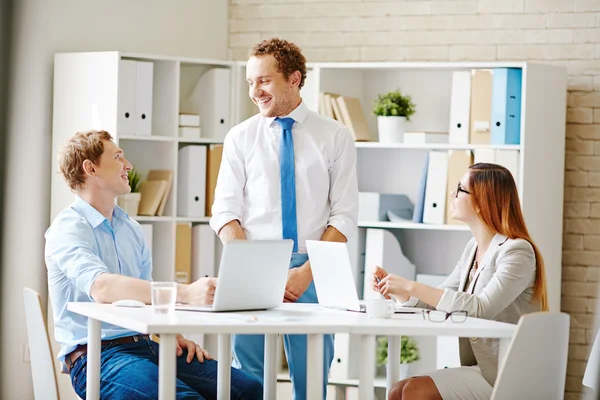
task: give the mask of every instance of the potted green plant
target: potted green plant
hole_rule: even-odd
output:
[[[411,96],[402,94],[399,89],[388,93],[378,95],[374,102],[373,110],[373,114],[377,116],[379,142],[386,143],[401,143],[403,140],[404,126],[406,121],[410,121],[410,117],[415,113],[415,105],[412,101]]]
[[[401,339],[400,368],[400,380],[405,379],[409,376],[409,370],[410,364],[420,359],[419,350],[416,341],[406,336],[402,336]],[[387,363],[388,351],[388,336],[377,338],[377,367],[384,369]]]
[[[131,192],[127,194],[119,196],[118,199],[118,204],[128,215],[133,216],[138,216],[138,211],[139,205],[141,198],[141,194],[139,190],[141,182],[141,176],[139,172],[134,168],[128,171],[128,178]]]

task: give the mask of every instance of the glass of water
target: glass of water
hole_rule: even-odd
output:
[[[168,314],[174,312],[175,308],[177,291],[177,282],[151,282],[151,293],[152,305],[155,313],[160,314]]]

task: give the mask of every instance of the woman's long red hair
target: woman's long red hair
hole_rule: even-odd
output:
[[[539,301],[542,310],[548,310],[547,290],[545,269],[542,255],[530,236],[525,223],[522,212],[515,182],[510,171],[500,165],[484,163],[478,163],[470,167],[469,191],[473,196],[474,207],[479,210],[479,218],[493,230],[511,239],[523,239],[528,241],[534,249],[536,265],[533,299]]]

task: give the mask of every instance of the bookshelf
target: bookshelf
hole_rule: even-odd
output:
[[[550,308],[560,310],[566,98],[566,72],[564,68],[527,62],[423,63],[374,62],[364,63],[342,62],[338,63],[309,63],[306,83],[302,90],[302,97],[310,109],[318,111],[319,92],[337,93],[360,99],[373,141],[357,142],[359,191],[404,194],[415,203],[427,152],[434,150],[509,150],[518,152],[519,172],[517,183],[521,204],[528,227],[546,262]],[[255,105],[250,101],[245,76],[245,62],[169,57],[155,55],[110,51],[106,52],[63,53],[55,55],[51,203],[51,219],[72,202],[73,197],[57,172],[57,152],[65,139],[77,131],[95,128],[109,131],[125,151],[125,155],[144,176],[151,169],[171,169],[175,174],[163,217],[135,217],[140,223],[151,224],[153,228],[154,280],[175,280],[176,227],[178,223],[207,224],[208,216],[184,217],[178,208],[178,150],[191,144],[208,146],[222,143],[223,132],[257,112]],[[406,131],[448,132],[450,118],[452,72],[493,68],[518,68],[522,70],[522,91],[519,145],[432,144],[378,143],[376,117],[371,114],[371,106],[377,95],[399,88],[412,96],[417,112],[406,125]],[[463,225],[400,223],[385,221],[359,221],[356,234],[348,244],[358,291],[362,294],[366,229],[387,229],[395,235],[404,253],[416,267],[419,274],[447,275],[453,268],[471,234]],[[122,59],[153,63],[151,128],[149,135],[121,134],[119,126],[122,97],[119,83]],[[189,112],[193,105],[190,99],[200,78],[211,73],[220,73],[222,86],[206,94],[206,100],[222,106],[201,116],[201,137],[192,140],[178,137],[178,112]],[[215,265],[219,262],[220,246],[217,239],[215,247]],[[209,120],[218,112],[223,114],[215,120]]]

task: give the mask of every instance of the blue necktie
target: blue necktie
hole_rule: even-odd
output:
[[[291,118],[276,118],[275,121],[282,127],[282,134],[280,142],[280,181],[281,193],[282,215],[282,227],[283,239],[291,239],[294,241],[293,252],[296,253],[298,249],[297,218],[296,211],[296,198],[295,177],[294,154],[294,147],[292,134],[291,130],[295,120]]]

